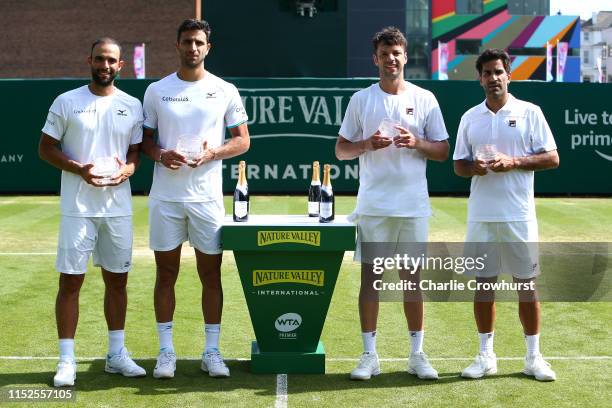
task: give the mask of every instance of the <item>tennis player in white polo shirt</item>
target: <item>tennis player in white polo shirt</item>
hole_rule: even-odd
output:
[[[537,248],[538,234],[534,196],[534,171],[558,167],[559,159],[552,133],[540,108],[534,104],[520,100],[508,93],[511,74],[509,55],[503,50],[491,49],[483,52],[477,60],[476,65],[481,85],[485,92],[486,100],[467,111],[461,119],[453,158],[456,175],[471,178],[466,241],[468,247],[475,248],[480,243],[499,243],[498,262],[482,271],[474,271],[479,281],[496,281],[499,273],[512,274],[515,282],[528,283],[534,281],[539,272]],[[540,319],[540,307],[535,290],[524,290],[519,293],[519,315],[523,328],[527,350],[523,372],[541,381],[552,381],[557,377],[541,354],[539,347]],[[496,357],[493,348],[495,313],[494,292],[482,290],[475,293],[474,312],[480,340],[480,350],[474,362],[461,373],[464,378],[477,378],[497,373]]]
[[[379,71],[380,81],[354,94],[348,105],[336,145],[336,155],[339,160],[359,159],[360,175],[356,209],[352,215],[358,227],[358,239],[354,260],[361,262],[361,287],[359,297],[359,311],[364,349],[359,364],[351,373],[351,379],[366,380],[381,372],[376,346],[376,332],[379,304],[378,292],[373,289],[373,261],[362,254],[362,243],[425,243],[428,239],[428,219],[431,213],[426,176],[426,160],[445,161],[449,154],[448,136],[437,100],[432,93],[404,80],[404,67],[407,61],[405,36],[396,28],[388,27],[375,34],[373,41],[374,53],[373,60]],[[417,297],[404,303],[411,345],[408,372],[422,379],[438,379],[438,373],[429,363],[423,349],[423,300],[418,292]]]

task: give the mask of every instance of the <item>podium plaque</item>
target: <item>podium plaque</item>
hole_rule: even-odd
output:
[[[337,216],[335,221],[328,223],[319,223],[317,218],[290,215],[250,216],[248,222],[234,222],[230,217],[226,217],[222,231],[223,249],[233,250],[256,339],[251,346],[251,372],[256,373],[325,373],[325,352],[320,337],[333,293],[345,250],[355,250],[355,227],[342,216]]]

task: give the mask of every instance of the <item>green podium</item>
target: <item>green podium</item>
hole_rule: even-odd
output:
[[[251,348],[251,372],[256,373],[325,373],[325,352],[320,338],[345,250],[355,250],[355,227],[342,216],[330,223],[319,223],[318,219],[305,216],[250,216],[247,222],[235,223],[231,217],[226,217],[222,231],[223,249],[233,250],[256,338]]]

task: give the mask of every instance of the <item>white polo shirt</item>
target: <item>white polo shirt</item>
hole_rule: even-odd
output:
[[[461,118],[453,158],[455,160],[474,160],[475,146],[482,144],[494,144],[499,152],[512,157],[524,157],[557,149],[552,133],[540,108],[534,104],[517,99],[510,94],[507,104],[496,113],[491,112],[484,102],[468,110]],[[486,222],[531,221],[536,219],[534,195],[534,171],[522,170],[512,170],[508,172],[497,173],[490,171],[484,176],[472,176],[470,194],[468,204],[468,222]]]
[[[426,217],[431,215],[426,175],[426,157],[414,149],[398,148],[393,144],[385,148],[374,151],[368,151],[359,156],[359,187],[355,214],[379,216]],[[377,83],[355,93],[351,98],[339,133],[341,137],[354,142],[368,139],[377,131],[384,118],[389,118],[418,137],[430,141],[442,141],[448,139],[447,133],[441,111],[435,96],[429,91],[406,81],[406,90],[398,95],[389,94],[383,91]]]
[[[86,85],[59,95],[51,106],[42,132],[60,141],[62,150],[69,158],[83,164],[93,163],[96,158],[109,157],[117,157],[125,162],[129,145],[141,143],[143,118],[142,107],[139,100],[116,88],[113,94],[108,96],[99,96],[92,94]],[[117,186],[97,187],[87,184],[79,175],[62,170],[61,183],[61,215],[84,217],[99,217],[126,216],[132,214],[131,193],[129,179]]]
[[[162,149],[175,149],[180,135],[198,135],[208,142],[207,148],[215,148],[224,144],[226,127],[235,127],[247,121],[247,115],[236,87],[207,71],[205,77],[198,81],[183,81],[174,73],[150,85],[145,92],[144,103],[145,127],[158,130],[159,138],[158,142]],[[177,170],[170,170],[159,163],[155,163],[153,181],[150,197],[163,201],[180,202],[198,202],[222,200],[222,160],[215,160],[194,168],[184,165]]]

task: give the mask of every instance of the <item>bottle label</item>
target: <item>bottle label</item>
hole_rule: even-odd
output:
[[[329,202],[321,202],[320,205],[320,216],[324,218],[328,218],[332,216],[333,210],[333,203]]]
[[[233,204],[235,204],[235,213],[236,217],[241,218],[246,216],[248,212],[248,202],[244,201],[237,201]]]
[[[319,214],[319,202],[314,201],[316,202],[309,201],[308,204],[308,213],[311,214]]]

